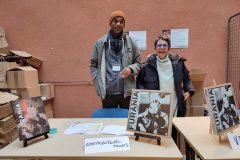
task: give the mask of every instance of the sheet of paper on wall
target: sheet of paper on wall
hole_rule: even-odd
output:
[[[238,134],[232,133],[228,133],[227,135],[231,146],[233,150],[234,149],[235,151],[235,149],[240,150],[240,135]]]
[[[103,134],[107,134],[122,135],[134,135],[134,132],[132,132],[126,131],[126,126],[114,125],[106,125],[101,132]]]
[[[129,36],[137,43],[139,50],[145,50],[147,49],[146,40],[146,31],[129,31]]]
[[[189,40],[189,29],[171,29],[170,36],[171,44],[171,48],[188,48]]]
[[[130,150],[130,145],[128,136],[121,136],[117,137],[113,137],[95,138],[85,139],[85,147],[84,145],[85,154],[93,153],[108,152],[112,152],[121,151]]]
[[[103,125],[102,123],[83,123],[77,122],[73,124],[72,124],[65,130],[64,134],[99,134],[101,132]]]

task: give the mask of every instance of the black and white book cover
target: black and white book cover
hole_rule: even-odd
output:
[[[46,133],[50,130],[50,128],[44,107],[43,102],[40,97],[32,97],[34,98],[26,99],[19,99],[11,102],[14,114],[15,119],[16,119],[19,136],[20,140],[24,140],[27,139]]]
[[[173,98],[171,92],[165,92],[157,90],[143,90],[133,89],[132,92],[129,110],[129,112],[127,128],[128,131],[132,131],[136,133],[169,138],[171,137],[172,119]]]
[[[239,121],[239,117],[235,100],[231,83],[227,83],[225,84],[219,85],[205,88],[205,96],[207,104],[208,104],[211,116],[211,119],[213,123],[214,133],[216,134],[220,134],[228,131],[238,126],[240,122]]]

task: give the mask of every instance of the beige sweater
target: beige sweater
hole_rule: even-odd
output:
[[[168,91],[173,92],[173,116],[176,116],[177,114],[177,98],[175,90],[174,83],[173,70],[171,62],[168,56],[164,59],[160,59],[157,55],[157,68],[159,79],[160,90],[163,91]]]

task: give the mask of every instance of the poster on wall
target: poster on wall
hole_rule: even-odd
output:
[[[169,29],[164,29],[166,30],[162,30],[162,35],[167,37],[167,38],[171,39],[171,30]]]
[[[187,29],[171,29],[171,48],[188,48],[189,36],[189,30]]]
[[[132,92],[130,104],[128,120],[127,129],[128,131],[132,131],[136,133],[148,135],[153,136],[170,138],[171,136],[172,120],[172,109],[173,105],[172,101],[172,93],[170,92],[166,92],[154,90],[143,90],[134,89]]]
[[[235,100],[233,93],[233,89],[231,83],[228,83],[219,85],[215,86],[204,88],[206,101],[209,107],[210,112],[211,116],[211,120],[213,124],[213,130],[215,134],[221,134],[230,130],[238,126],[239,126],[239,117]]]
[[[129,31],[129,33],[128,33],[131,38],[136,42],[139,48],[139,50],[145,50],[147,49],[146,38],[146,31]]]
[[[172,48],[188,48],[189,44],[189,29],[165,29],[163,30],[162,31],[162,35],[163,35],[169,38],[170,39],[171,47]]]

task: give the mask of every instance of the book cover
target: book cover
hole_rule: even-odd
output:
[[[42,134],[47,132],[51,129],[50,128],[44,107],[43,102],[40,97],[32,97],[34,98],[26,99],[19,99],[11,102],[13,109],[15,119],[16,119],[19,136],[20,140],[23,140],[31,138]]]
[[[209,87],[205,88],[205,96],[211,115],[211,119],[214,125],[213,124],[214,132],[215,134],[219,134],[225,132],[238,125],[239,125],[239,116],[238,114],[234,96],[233,93],[233,89],[231,83],[226,83],[228,84],[223,84],[216,86]]]
[[[132,92],[130,105],[129,112],[127,130],[137,133],[161,137],[171,138],[172,118],[173,102],[172,98],[172,93],[170,92],[166,92],[154,90],[141,90],[134,89]]]

